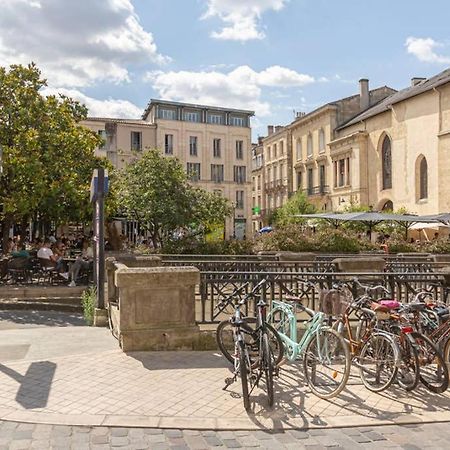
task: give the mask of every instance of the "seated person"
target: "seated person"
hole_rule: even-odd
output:
[[[72,287],[76,286],[76,282],[80,271],[82,269],[86,270],[90,270],[93,266],[93,250],[90,244],[89,240],[85,239],[82,244],[82,254],[76,260],[72,265],[70,269],[71,282],[70,282],[69,286]]]
[[[26,250],[24,245],[19,243],[17,246],[17,250],[10,253],[13,258],[22,257],[26,257],[26,258],[30,257],[30,253]]]
[[[51,263],[48,265],[54,266],[60,275],[68,280],[69,274],[63,271],[64,263],[62,258],[54,254],[50,247],[52,242],[48,239],[46,239],[42,247],[38,250],[37,257],[40,259],[47,260]]]

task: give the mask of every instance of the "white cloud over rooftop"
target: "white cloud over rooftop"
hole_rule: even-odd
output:
[[[144,79],[151,84],[161,98],[168,100],[182,101],[217,106],[221,106],[255,110],[258,115],[264,116],[270,114],[270,106],[268,102],[263,100],[263,88],[279,88],[300,87],[315,81],[312,77],[281,66],[271,66],[259,72],[245,65],[236,68],[226,73],[217,71],[201,71],[197,72],[191,71],[171,71],[167,72],[159,71],[148,72]]]
[[[450,56],[445,56],[438,53],[435,51],[440,48],[445,46],[441,43],[436,41],[430,37],[426,38],[408,37],[405,44],[407,48],[407,52],[413,55],[418,59],[423,62],[437,63],[444,64],[450,64]]]

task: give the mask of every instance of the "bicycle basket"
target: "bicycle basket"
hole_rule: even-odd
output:
[[[349,304],[352,300],[351,292],[334,289],[326,290],[328,289],[321,289],[319,296],[319,310],[325,314],[333,316],[341,316],[344,312]]]

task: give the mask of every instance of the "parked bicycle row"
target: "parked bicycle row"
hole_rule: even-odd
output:
[[[256,386],[265,387],[269,406],[274,405],[274,381],[282,372],[284,364],[301,360],[306,381],[311,391],[320,398],[329,399],[337,397],[347,385],[352,367],[359,375],[364,386],[372,392],[379,392],[388,389],[394,382],[407,391],[415,389],[420,382],[433,393],[444,393],[449,385],[450,346],[450,310],[435,297],[435,288],[432,284],[415,291],[407,303],[402,304],[392,297],[388,289],[381,285],[365,285],[355,278],[351,286],[345,282],[335,283],[331,289],[324,289],[309,281],[300,281],[298,293],[285,293],[280,300],[266,301],[267,280],[263,279],[249,291],[250,282],[239,287],[217,306],[222,312],[234,308],[231,317],[218,325],[216,335],[219,348],[233,366],[231,377],[225,380],[225,389],[240,378],[242,386],[242,394],[245,408],[250,409],[250,397]],[[315,311],[307,306],[318,290],[319,294],[319,310]],[[252,310],[249,303],[254,301],[255,316],[245,315],[246,311]],[[356,296],[354,286],[359,288]]]

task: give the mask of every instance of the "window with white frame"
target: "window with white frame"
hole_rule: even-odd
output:
[[[176,120],[177,118],[177,112],[175,109],[161,108],[159,109],[159,113],[158,115],[160,119],[172,120]]]
[[[236,200],[236,209],[244,209],[244,191],[242,190],[238,190],[237,189],[235,198]]]
[[[211,179],[213,182],[220,183],[224,181],[224,166],[221,164],[211,164]]]
[[[309,158],[313,156],[313,141],[311,133],[309,133],[307,139],[307,157]]]
[[[237,183],[242,184],[246,182],[246,166],[234,166],[234,182]]]
[[[197,136],[190,136],[189,141],[189,152],[190,156],[197,156],[198,152],[197,145],[198,141]]]
[[[192,163],[188,162],[187,165],[187,172],[188,176],[191,181],[199,181],[201,177],[201,170],[200,163]]]
[[[172,155],[173,153],[173,135],[171,134],[165,134],[165,154],[168,155]]]
[[[198,111],[184,111],[184,112],[183,116],[185,121],[194,122],[200,122],[200,112]]]
[[[323,129],[320,129],[319,132],[319,152],[324,152],[325,150],[325,133]]]
[[[214,138],[213,141],[213,157],[221,158],[221,139],[219,138]]]
[[[230,116],[230,125],[235,126],[243,127],[246,126],[245,123],[245,118],[242,117]]]
[[[222,114],[218,114],[210,113],[208,115],[208,123],[213,124],[218,124],[220,125],[224,123],[224,118]]]
[[[132,131],[131,134],[131,150],[134,151],[141,151],[142,149],[142,133],[140,132]]]
[[[98,135],[102,140],[103,138],[103,142],[100,144],[99,149],[104,149],[106,145],[106,141],[107,137],[106,130],[98,130]]]
[[[243,151],[243,141],[241,140],[237,140],[236,143],[236,159],[243,159],[244,154]]]
[[[301,160],[302,158],[302,143],[300,138],[298,138],[296,142],[296,158],[297,160]]]

